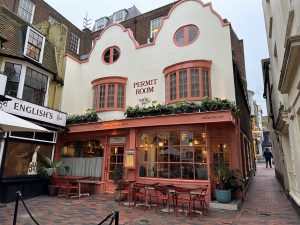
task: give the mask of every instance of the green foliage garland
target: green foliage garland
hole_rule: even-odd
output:
[[[138,104],[134,107],[128,107],[124,113],[127,118],[143,117],[148,116],[157,116],[161,115],[180,114],[185,113],[204,112],[211,111],[228,110],[232,110],[237,117],[241,117],[241,112],[239,108],[235,104],[235,103],[226,99],[222,100],[218,98],[211,99],[206,97],[200,101],[194,102],[181,102],[173,104],[168,105],[162,104],[157,103],[156,101],[152,102],[152,105],[148,107],[140,107]]]
[[[86,123],[91,122],[97,122],[99,119],[97,112],[93,110],[90,109],[86,111],[88,112],[82,115],[72,115],[68,116],[67,121],[67,125],[74,124]]]

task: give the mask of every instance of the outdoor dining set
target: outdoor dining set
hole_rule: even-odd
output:
[[[85,176],[55,176],[53,177],[52,178],[52,188],[50,194],[51,196],[54,195],[54,191],[58,190],[57,191],[57,196],[63,196],[63,195],[67,198],[73,197],[77,197],[79,198],[84,195],[90,196],[89,195],[89,193],[81,193],[82,186],[80,185],[84,184],[95,185],[100,185],[104,183],[100,181],[92,179],[92,178]]]
[[[207,199],[208,191],[208,185],[204,185],[191,188],[192,187],[184,187],[172,185],[166,185],[158,183],[142,183],[119,180],[117,184],[119,191],[120,199],[122,194],[127,196],[128,202],[124,203],[124,205],[133,206],[134,209],[139,206],[143,206],[145,211],[146,208],[156,207],[156,212],[158,212],[159,202],[166,206],[160,211],[168,213],[175,212],[176,217],[179,211],[189,214],[192,219],[192,213],[199,213],[202,215],[203,211],[208,209],[208,203]],[[183,210],[186,205],[187,210]],[[121,203],[119,201],[119,206]]]

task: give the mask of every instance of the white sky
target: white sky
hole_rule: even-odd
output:
[[[263,83],[261,65],[261,59],[268,58],[268,53],[266,35],[264,23],[262,4],[262,0],[210,0],[213,4],[213,8],[224,18],[228,19],[232,25],[239,38],[244,40],[246,66],[246,70],[249,89],[255,92],[254,98],[258,104],[262,106],[263,114],[267,114],[265,102],[263,96]],[[82,29],[83,25],[83,19],[88,12],[88,18],[92,20],[91,29],[95,21],[95,20],[104,16],[108,16],[123,8],[128,8],[134,5],[143,13],[173,2],[173,0],[62,0],[45,0],[45,1],[78,27]],[[208,0],[203,0],[205,4]]]

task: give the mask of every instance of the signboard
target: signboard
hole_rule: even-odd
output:
[[[0,73],[0,95],[3,95],[4,97],[6,85],[7,80],[7,76],[4,75]]]
[[[157,85],[157,80],[159,79],[151,79],[153,80],[149,80],[137,82],[133,83],[133,87],[135,90],[135,94],[138,95],[149,93],[151,93],[155,91],[154,87]]]
[[[109,143],[112,144],[125,144],[126,142],[126,137],[112,137],[109,139]]]
[[[135,166],[135,150],[126,150],[125,167],[128,168],[134,168]]]
[[[20,99],[12,98],[12,100],[10,101],[0,102],[0,110],[2,110],[5,112],[13,114],[19,116],[45,122],[56,125],[61,126],[65,126],[66,124],[67,114],[62,112],[61,112],[51,109],[34,104]]]

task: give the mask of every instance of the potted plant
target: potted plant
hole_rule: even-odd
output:
[[[69,172],[70,168],[69,166],[65,164],[61,161],[53,161],[48,157],[41,157],[41,165],[38,170],[37,173],[43,178],[47,180],[48,184],[48,189],[49,193],[51,193],[53,188],[49,180],[61,170],[63,170],[67,173]]]
[[[118,187],[118,182],[119,180],[123,180],[124,178],[124,168],[122,167],[117,167],[113,170],[112,177],[112,178],[114,182],[115,188],[114,193],[114,197],[115,201],[124,201],[126,197],[125,193],[120,195],[120,190],[121,192],[119,185]]]
[[[216,165],[214,170],[217,183],[216,184],[215,194],[216,196],[217,201],[221,203],[230,203],[233,198],[235,191],[239,190],[241,187],[240,182],[241,184],[240,171],[236,169],[229,169],[229,168],[225,163],[221,163]]]

